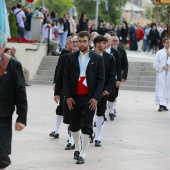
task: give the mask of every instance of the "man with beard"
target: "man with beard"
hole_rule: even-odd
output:
[[[103,57],[95,53],[96,52],[89,51],[90,37],[89,33],[86,31],[81,31],[78,35],[78,44],[80,51],[70,54],[67,58],[65,67],[63,84],[64,88],[64,93],[68,107],[70,111],[70,119],[71,129],[72,135],[74,139],[75,145],[74,159],[77,159],[76,164],[83,164],[85,161],[86,151],[88,147],[90,139],[93,133],[93,118],[97,104],[99,100],[103,90],[104,82],[104,62]],[[80,129],[82,133],[81,136],[81,147],[80,144]]]
[[[107,38],[103,37],[105,36],[98,35],[100,36],[96,36],[93,41],[94,43],[94,51],[98,54],[102,56],[104,60],[105,74],[105,81],[102,95],[98,103],[96,111],[97,118],[96,119],[96,126],[97,126],[95,138],[95,145],[96,147],[100,147],[101,145],[101,136],[103,128],[105,114],[107,101],[108,95],[115,89],[113,88],[115,84],[116,64],[114,57],[106,52],[105,52],[107,44]]]

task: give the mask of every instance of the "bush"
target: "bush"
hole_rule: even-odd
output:
[[[13,37],[17,38],[17,34],[18,36],[17,31],[16,21],[15,14],[12,12],[11,11],[8,17],[9,21],[10,31],[11,37]]]

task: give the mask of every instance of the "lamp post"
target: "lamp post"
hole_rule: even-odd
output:
[[[121,11],[123,11],[124,0],[122,0],[121,3]],[[121,12],[120,20],[122,24],[123,16],[123,12]]]
[[[96,0],[96,9],[95,22],[95,26],[97,30],[98,22],[98,15],[99,5],[99,1],[101,0]]]

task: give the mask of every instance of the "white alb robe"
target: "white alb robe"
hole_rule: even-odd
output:
[[[163,67],[168,64],[169,66],[170,67],[170,57],[168,57],[167,52],[165,48],[162,48],[164,49],[158,51],[154,59],[153,67],[156,71],[156,78],[155,95],[155,103],[156,105],[160,105],[167,106],[169,102],[170,96],[170,69],[169,67],[168,71],[164,70]]]

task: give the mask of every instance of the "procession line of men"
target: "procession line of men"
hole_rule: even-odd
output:
[[[91,42],[89,32],[83,31],[78,34],[68,38],[66,47],[65,54],[60,55],[54,78],[54,99],[58,105],[56,111],[56,126],[55,130],[50,133],[50,136],[57,138],[59,137],[59,128],[62,121],[69,125],[69,140],[67,145],[65,148],[66,150],[70,150],[75,148],[74,157],[77,161],[76,160],[76,164],[82,164],[85,162],[86,152],[91,138],[91,142],[95,137],[95,146],[100,148],[101,144],[101,137],[103,129],[105,114],[107,103],[108,97],[113,103],[118,95],[118,89],[115,97],[115,88],[119,88],[123,72],[128,72],[128,63],[126,53],[122,56],[123,60],[121,60],[121,54],[115,48],[119,42],[118,41],[114,44],[114,48],[111,47],[112,43],[112,39],[117,38],[116,36],[113,37],[108,34],[107,36],[96,35],[93,40],[93,45],[92,50],[89,50],[89,46]],[[97,126],[96,133],[94,133],[93,128],[93,118],[96,110],[96,124]],[[127,70],[122,70],[121,62],[126,60]],[[110,119],[114,120],[115,113],[110,112]],[[126,79],[124,77],[124,82]],[[113,106],[111,108],[113,111]]]

